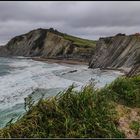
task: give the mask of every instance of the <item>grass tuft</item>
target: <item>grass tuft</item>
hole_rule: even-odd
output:
[[[137,76],[129,78],[125,77],[121,77],[117,79],[108,86],[107,91],[109,91],[111,96],[113,97],[114,101],[115,101],[130,107],[140,107],[140,75],[138,76]]]

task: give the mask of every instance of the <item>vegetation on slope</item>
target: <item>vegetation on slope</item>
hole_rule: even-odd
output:
[[[113,100],[119,103],[123,104],[127,106],[134,107],[140,107],[140,74],[139,76],[131,77],[132,78],[127,78],[121,77],[117,79],[108,86],[108,88],[106,88],[107,92],[110,92],[111,95]]]
[[[134,130],[136,135],[138,134],[140,127],[140,122],[134,121],[132,121],[130,125],[131,129],[133,129]]]
[[[118,123],[119,117],[117,112],[116,107],[118,103],[125,103],[126,105],[139,106],[139,102],[140,98],[137,96],[140,96],[140,76],[130,78],[119,78],[109,85],[100,90],[95,90],[91,85],[84,87],[80,92],[73,90],[74,86],[70,86],[66,91],[60,93],[56,96],[49,99],[41,99],[38,104],[33,106],[30,104],[28,104],[29,109],[25,115],[15,123],[8,126],[0,130],[0,137],[5,138],[49,138],[61,138],[59,137],[68,138],[101,138],[119,138],[126,137],[123,132],[118,129]],[[132,128],[135,129],[135,125],[131,125]],[[138,126],[136,130],[138,131]]]
[[[87,48],[90,47],[95,47],[96,45],[96,41],[85,39],[80,38],[69,35],[64,34],[64,39],[69,40],[73,42],[73,44]]]

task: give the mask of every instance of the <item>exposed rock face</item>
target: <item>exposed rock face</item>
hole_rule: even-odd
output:
[[[126,76],[130,77],[138,75],[140,75],[140,64],[136,64],[138,65],[134,65]]]
[[[140,75],[140,53],[138,57],[137,56],[137,61],[136,62],[129,72],[127,74],[128,77],[131,77],[136,75]]]
[[[91,46],[90,45],[88,50],[85,46],[76,45],[70,40],[64,38],[65,34],[61,33],[56,30],[55,30],[52,28],[49,29],[40,29],[34,30],[26,34],[25,34],[15,37],[9,41],[6,45],[2,47],[2,50],[0,47],[0,56],[5,56],[9,55],[14,56],[38,56],[50,58],[65,58],[80,59],[84,59],[89,60],[89,58],[91,58],[95,45]]]
[[[38,29],[39,30],[35,30],[23,35],[15,37],[9,41],[7,45],[5,47],[10,51],[10,55],[15,56],[30,56],[39,55],[41,52],[42,46],[44,42],[44,40],[46,36],[46,30]]]
[[[92,68],[129,68],[131,69],[137,62],[137,65],[140,65],[140,61],[139,63],[140,57],[140,36],[138,35],[134,35],[126,36],[123,34],[119,34],[113,37],[101,38],[100,38],[96,45],[96,49],[94,54],[93,54],[92,58],[89,63],[89,67]]]
[[[99,41],[95,42],[90,40],[83,39],[68,35],[65,34],[57,31],[52,28],[48,29],[42,29],[40,28],[19,36],[17,36],[12,39],[4,46],[0,46],[0,56],[38,56],[46,58],[69,59],[86,61],[89,62],[89,67],[92,68],[120,68],[127,69],[129,73],[128,74],[129,76],[134,75],[139,73],[140,59],[140,35],[138,34],[126,36],[126,35],[120,33],[113,37],[100,38]]]
[[[4,46],[0,46],[0,56],[9,56],[10,53],[8,49]]]

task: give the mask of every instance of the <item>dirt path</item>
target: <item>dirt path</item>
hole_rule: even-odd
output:
[[[127,138],[140,138],[140,128],[137,134],[136,135],[136,131],[135,130],[131,128],[131,126],[134,121],[139,123],[140,125],[140,108],[130,108],[122,105],[118,105],[117,107],[117,111],[118,111],[120,117],[119,120],[119,129],[124,132]]]

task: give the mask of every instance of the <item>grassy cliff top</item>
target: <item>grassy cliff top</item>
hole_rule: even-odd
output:
[[[64,39],[69,40],[73,42],[73,44],[80,46],[81,46],[84,47],[82,46],[87,47],[95,47],[96,43],[96,41],[85,39],[84,39],[70,35],[64,34]]]

